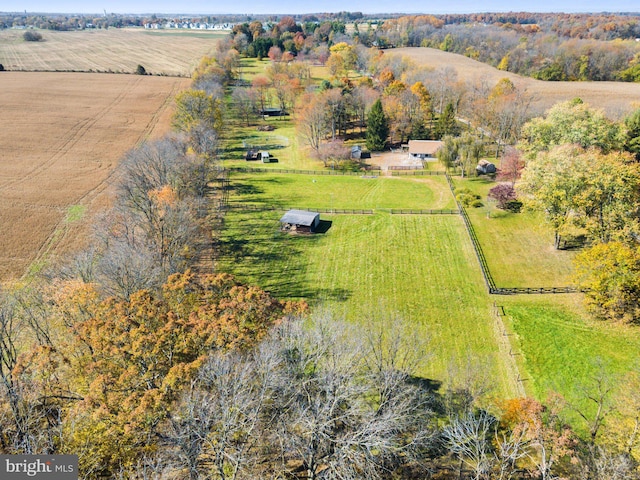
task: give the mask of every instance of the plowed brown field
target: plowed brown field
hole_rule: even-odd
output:
[[[453,68],[457,73],[457,80],[473,83],[485,80],[492,86],[502,78],[506,77],[510,79],[517,85],[527,90],[533,97],[532,109],[536,114],[540,114],[553,105],[558,102],[579,97],[585,102],[596,108],[603,109],[610,118],[617,119],[621,118],[636,108],[640,107],[640,84],[623,82],[546,82],[499,70],[493,67],[461,55],[446,52],[430,48],[399,48],[385,51],[387,54],[405,56],[411,59],[417,64],[428,66],[436,69]]]
[[[0,62],[7,70],[34,71],[81,71],[134,73],[139,63],[151,74],[177,75],[188,76],[203,56],[212,54],[219,39],[228,36],[228,32],[220,31],[174,30],[112,29],[105,30],[63,31],[40,30],[43,42],[25,42],[23,38],[24,30],[0,30]]]
[[[1,72],[0,77],[0,281],[21,277],[33,261],[82,243],[87,232],[86,223],[78,220],[87,212],[94,212],[101,203],[106,203],[106,192],[115,168],[125,152],[143,140],[160,136],[170,129],[171,105],[176,93],[188,87],[189,80],[180,78],[80,73],[33,73]]]

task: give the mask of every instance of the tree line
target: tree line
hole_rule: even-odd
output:
[[[358,40],[366,45],[376,44],[381,47],[431,47],[464,55],[491,65],[499,69],[547,81],[576,80],[607,80],[638,81],[638,61],[640,49],[635,39],[640,37],[637,16],[611,16],[604,18],[594,15],[566,16],[559,14],[546,17],[532,14],[517,22],[511,23],[507,17],[499,21],[496,15],[448,16],[448,22],[436,16],[410,16],[386,20],[375,32],[358,32]]]
[[[279,301],[257,287],[243,285],[224,273],[204,275],[191,270],[210,207],[211,181],[217,173],[217,154],[228,111],[244,122],[240,100],[255,91],[254,106],[260,105],[261,87],[265,103],[277,98],[268,75],[266,86],[239,84],[238,54],[221,46],[214,56],[203,60],[194,74],[192,87],[176,97],[175,134],[132,150],[122,162],[114,208],[99,220],[92,247],[48,272],[41,284],[0,292],[0,448],[3,453],[66,453],[79,455],[82,478],[363,478],[630,478],[638,478],[638,371],[613,379],[603,367],[584,384],[584,394],[571,402],[552,394],[542,402],[531,399],[492,400],[493,391],[481,358],[472,358],[448,379],[424,379],[429,359],[429,346],[392,320],[354,328],[322,311],[309,318],[305,303]],[[632,136],[632,119],[624,130],[577,101],[557,108],[569,112],[549,128],[543,119],[525,124],[522,145],[530,169],[567,143],[585,142],[568,156],[573,159],[588,154],[581,166],[599,155],[615,167],[634,164],[614,148],[634,149],[639,135]],[[374,93],[361,111],[372,133],[399,131],[387,102],[398,93],[415,96],[414,115],[421,111],[420,99],[453,111],[458,90],[437,75],[417,80],[424,72],[401,60],[391,60],[372,52],[373,77],[362,85]],[[575,207],[595,236],[609,232],[610,238],[634,238],[615,229],[617,214],[627,221],[627,212],[617,202],[610,222],[594,201],[589,208]],[[311,104],[313,96],[348,96],[351,68],[315,93],[291,88]],[[305,86],[304,69],[272,60],[274,78]],[[346,132],[337,117],[324,117],[319,146]],[[493,93],[497,97],[512,95],[514,86],[501,81]],[[558,125],[575,126],[576,131],[558,139]],[[330,53],[349,59],[348,43]],[[589,150],[593,138],[604,139],[600,151]],[[566,419],[569,411],[578,419],[572,427]],[[478,103],[494,101],[489,96],[477,95]],[[521,169],[514,161],[514,184]],[[327,101],[327,108],[337,112],[340,108]],[[235,108],[223,108],[231,100]]]

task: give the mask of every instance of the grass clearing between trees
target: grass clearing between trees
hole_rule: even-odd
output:
[[[480,196],[485,206],[478,208],[468,208],[467,212],[473,225],[488,263],[491,273],[498,287],[563,287],[572,285],[573,261],[576,251],[566,250],[556,250],[553,245],[553,232],[545,222],[542,214],[526,211],[517,214],[487,206],[487,192],[497,183],[485,178],[472,178],[462,181],[456,177],[454,184],[468,188]]]
[[[355,176],[332,176],[318,175],[257,173],[255,174],[234,174],[232,178],[230,204],[239,206],[246,204],[271,206],[277,208],[286,208],[297,207],[327,209],[402,209],[456,209],[455,204],[444,176],[414,177],[407,178],[391,177],[378,177],[366,178]]]
[[[513,396],[515,391],[507,371],[508,359],[499,347],[491,311],[491,300],[486,292],[470,241],[460,216],[392,215],[382,211],[373,215],[320,215],[332,224],[324,235],[291,235],[280,232],[278,220],[285,210],[275,209],[296,197],[329,207],[332,196],[326,192],[335,192],[334,208],[405,207],[437,208],[437,199],[428,185],[409,179],[362,179],[355,177],[319,177],[314,185],[312,176],[255,174],[231,177],[231,202],[266,203],[274,206],[274,210],[257,212],[231,209],[226,215],[218,270],[232,272],[243,281],[257,284],[280,298],[304,298],[317,307],[325,307],[351,321],[364,323],[398,317],[415,329],[415,334],[428,337],[433,355],[424,374],[439,381],[446,380],[451,369],[460,371],[473,361],[477,369],[488,376],[497,396]],[[444,181],[443,177],[428,179],[434,182]]]
[[[625,373],[638,367],[638,352],[640,348],[640,339],[637,334],[637,327],[613,324],[589,319],[582,305],[582,299],[580,294],[553,296],[521,296],[498,299],[505,307],[508,328],[513,332],[512,343],[523,355],[519,358],[520,372],[526,380],[525,384],[529,394],[542,400],[552,391],[559,392],[571,403],[584,401],[584,388],[590,387],[600,368],[605,370],[613,384],[620,381]],[[576,426],[582,421],[575,415]]]

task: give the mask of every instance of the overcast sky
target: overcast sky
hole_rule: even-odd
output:
[[[0,12],[102,13],[105,9],[108,13],[164,13],[175,14],[180,13],[195,14],[248,13],[308,13],[345,11],[371,13],[462,13],[519,11],[542,12],[640,12],[640,2],[636,0],[526,0],[452,0],[448,1],[420,0],[326,0],[319,1],[289,0],[234,0],[230,1],[214,0],[132,0],[126,1],[96,0],[0,0]]]

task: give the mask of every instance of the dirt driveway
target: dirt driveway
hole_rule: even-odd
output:
[[[380,166],[382,171],[388,171],[390,166],[399,166],[422,167],[422,160],[411,158],[407,152],[402,152],[393,150],[395,151],[380,152],[372,153],[371,159],[366,159],[368,164]]]

